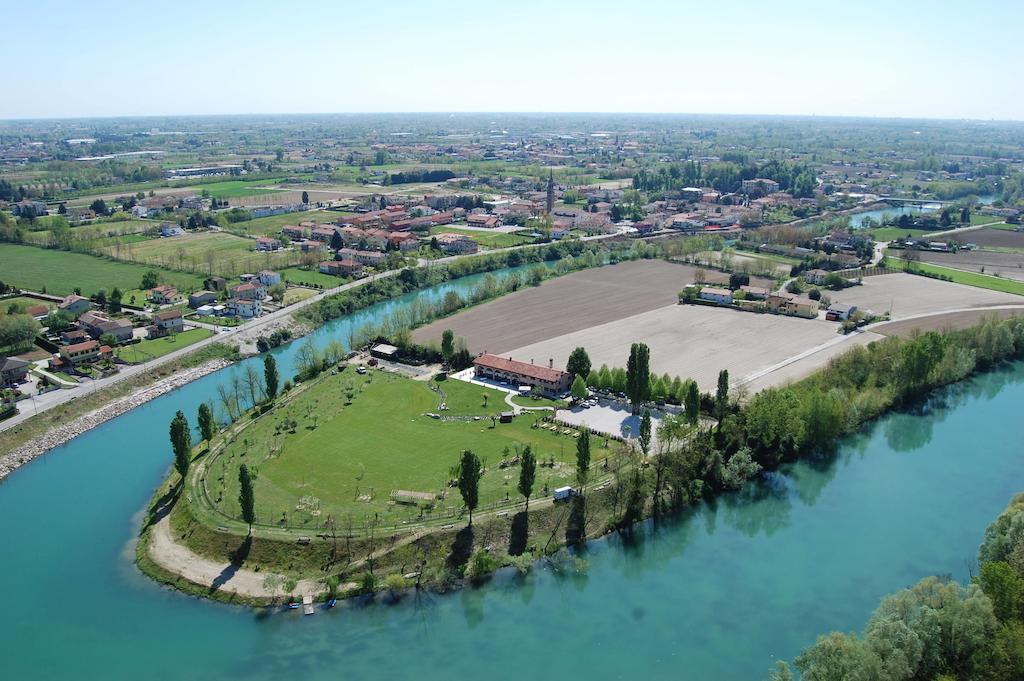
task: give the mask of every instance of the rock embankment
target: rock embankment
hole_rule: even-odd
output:
[[[100,408],[53,428],[40,438],[29,442],[8,453],[0,455],[0,481],[19,467],[50,450],[66,443],[86,431],[123,414],[138,406],[174,390],[188,383],[231,364],[226,360],[214,360],[196,367],[180,371],[138,391],[116,399]]]

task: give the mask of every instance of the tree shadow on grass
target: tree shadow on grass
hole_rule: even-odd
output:
[[[244,541],[240,545],[231,555],[231,561],[212,582],[210,586],[210,592],[215,591],[219,589],[232,579],[244,563],[250,552],[252,547],[252,535],[247,535]]]
[[[565,534],[567,546],[576,546],[585,543],[586,537],[586,498],[581,495],[573,496],[570,502],[571,506],[567,520]]]
[[[457,532],[446,561],[446,565],[450,570],[455,571],[465,566],[468,562],[472,552],[474,533],[473,526],[468,525]]]
[[[509,555],[515,556],[522,555],[525,551],[527,543],[529,525],[527,512],[521,511],[513,515],[511,526],[508,550]]]

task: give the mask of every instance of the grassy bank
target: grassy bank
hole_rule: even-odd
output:
[[[928,263],[914,262],[911,269],[945,278],[955,283],[1024,296],[1024,282],[951,268]],[[885,266],[893,270],[908,271],[907,263],[901,259],[888,256],[885,259]]]

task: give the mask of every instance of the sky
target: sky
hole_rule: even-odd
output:
[[[691,1],[509,0],[498,5],[484,0],[273,1],[195,0],[138,2],[32,0],[8,3],[3,12],[7,28],[0,44],[0,63],[6,64],[0,118],[30,118],[202,114],[471,111],[720,113],[998,119],[1024,120],[1024,49],[1017,33],[1024,19],[1023,0],[867,0]]]

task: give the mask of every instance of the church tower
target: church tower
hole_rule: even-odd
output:
[[[549,179],[547,184],[546,201],[546,209],[549,216],[553,211],[555,195],[554,194],[553,171],[549,171]]]

